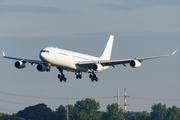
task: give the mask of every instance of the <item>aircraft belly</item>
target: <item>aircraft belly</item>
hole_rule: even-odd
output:
[[[88,72],[88,70],[86,69],[81,69],[75,68],[75,69],[71,66],[67,67],[63,67],[64,70],[71,72]]]

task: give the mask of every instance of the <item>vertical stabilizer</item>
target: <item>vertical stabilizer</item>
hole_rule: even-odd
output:
[[[6,56],[4,52],[1,53],[3,53],[3,57]]]
[[[113,35],[110,35],[108,42],[102,55],[100,58],[103,60],[110,60],[111,56],[112,49],[113,45],[114,37]]]

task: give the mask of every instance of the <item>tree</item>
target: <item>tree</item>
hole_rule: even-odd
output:
[[[117,103],[112,103],[110,106],[110,103],[107,107],[107,112],[103,113],[102,118],[102,120],[124,120],[124,115],[123,117],[124,113],[123,111],[121,107],[120,109]]]
[[[24,118],[18,117],[14,114],[13,115],[1,114],[0,115],[0,120],[26,120]]]
[[[140,120],[150,120],[150,116],[151,117],[149,112],[145,111],[144,112],[143,110],[142,115]]]
[[[167,113],[167,118],[165,119],[170,120],[179,120],[180,118],[179,113],[180,115],[180,111],[176,106],[172,106],[172,108],[170,107],[168,108]]]
[[[124,114],[124,116],[126,119],[127,120],[151,120],[150,117],[150,113],[146,111],[140,112],[131,112],[133,111],[129,112],[128,110],[128,112]]]
[[[160,102],[159,104],[155,104],[150,108],[152,109],[151,112],[151,119],[154,120],[164,120],[166,118],[166,114],[167,108],[166,110],[166,105],[162,105]]]
[[[100,114],[99,107],[100,109],[100,103],[95,101],[95,100],[88,98],[86,99],[81,101],[77,101],[75,105],[74,105],[77,110],[78,110],[78,114],[77,116],[78,120],[99,120]]]
[[[72,105],[68,105],[68,108],[69,120],[78,120],[77,116],[78,114],[78,110],[76,109],[77,108]],[[66,109],[67,111],[67,107],[66,105]]]
[[[18,112],[17,115],[19,117],[21,117],[25,119],[40,120],[50,120],[52,117],[53,113],[51,109],[46,106],[48,105],[43,104],[39,104],[37,105],[28,107],[23,110]]]
[[[65,106],[61,105],[56,109],[55,114],[53,118],[53,120],[66,120],[67,118],[67,106],[63,107]],[[69,120],[78,120],[77,116],[78,114],[78,110],[72,105],[68,105],[68,112]]]
[[[62,105],[61,105],[56,109],[55,113],[54,120],[66,120],[67,114],[67,112],[64,106]]]

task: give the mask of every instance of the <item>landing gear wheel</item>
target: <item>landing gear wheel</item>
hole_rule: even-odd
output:
[[[62,75],[58,74],[58,80],[59,78],[61,83],[63,81],[66,82],[67,80],[67,79],[64,74]]]
[[[75,72],[76,78],[77,79],[82,79],[82,73],[80,72]]]
[[[64,82],[68,81],[67,80],[67,78],[64,78]]]
[[[59,75],[61,74],[58,74],[58,78],[59,80],[61,76]]]
[[[89,77],[93,83],[94,81],[98,82],[98,77],[96,77],[96,74],[90,74]]]
[[[67,78],[65,77],[63,78],[61,77],[59,78],[61,83],[62,81],[66,82],[67,80]]]
[[[89,78],[92,78],[92,74],[91,75],[90,73]]]
[[[62,82],[64,78],[60,77],[60,79]]]
[[[98,77],[97,78],[96,76],[95,81],[98,82]]]
[[[91,81],[94,82],[94,80],[95,79],[91,78]]]
[[[60,71],[60,74],[58,74],[58,78],[60,81],[60,82],[64,81],[65,83],[67,80],[67,79],[63,73],[63,69],[59,67],[56,68]]]
[[[78,75],[79,79],[82,79],[82,75],[80,74]]]
[[[62,80],[64,79],[60,78],[60,82],[64,81]]]
[[[76,79],[80,78],[78,77],[80,76],[76,75]]]

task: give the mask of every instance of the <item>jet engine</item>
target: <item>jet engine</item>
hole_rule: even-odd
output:
[[[21,69],[26,67],[25,62],[21,61],[16,61],[15,64],[14,64],[17,69]]]
[[[95,71],[100,70],[103,70],[103,68],[101,64],[94,64],[90,67]]]
[[[90,67],[95,71],[99,68],[98,67],[97,64],[94,64]]]
[[[133,60],[130,62],[130,66],[134,68],[140,67],[141,65],[141,63],[137,60]]]
[[[47,70],[47,66],[44,64],[39,64],[37,65],[37,69],[39,72],[43,72]]]

